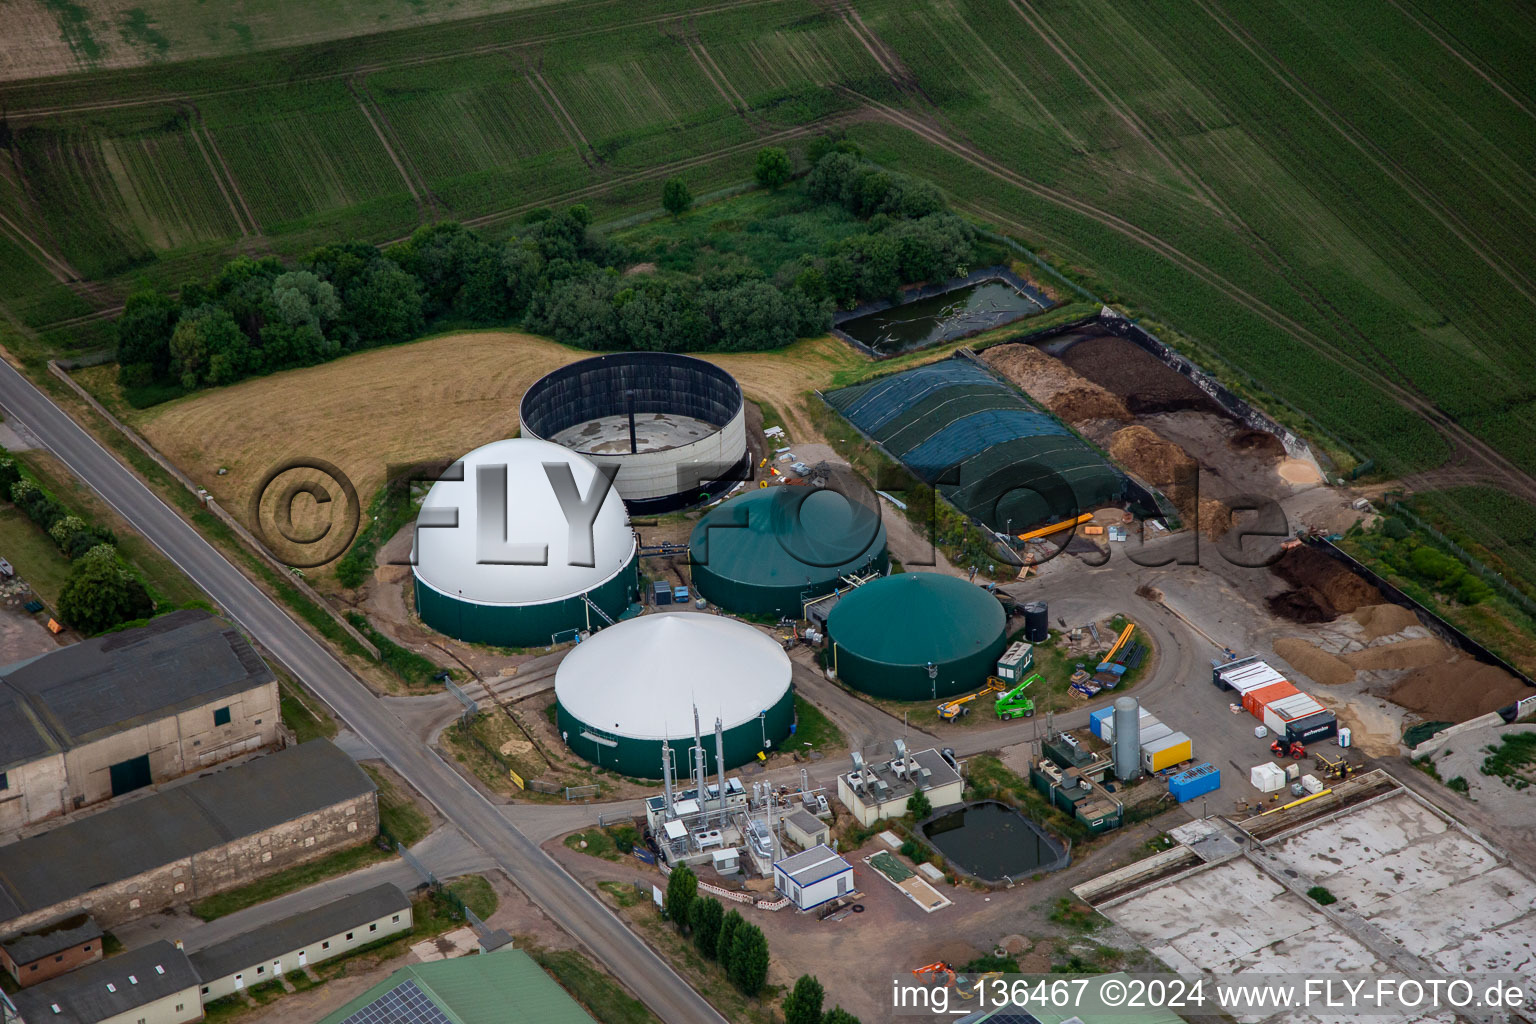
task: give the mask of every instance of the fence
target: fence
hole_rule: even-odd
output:
[[[1303,542],[1342,563],[1374,586],[1391,602],[1414,611],[1420,623],[1447,643],[1481,662],[1499,667],[1531,687],[1536,687],[1535,681],[1389,582],[1375,571],[1327,540],[1317,537],[1306,537]]]
[[[191,492],[206,509],[234,532],[238,539],[285,578],[287,582],[323,611],[351,638],[376,660],[382,660],[379,649],[301,578],[292,574],[291,568],[275,556],[242,524],[220,506],[177,467],[163,456],[143,438],[114,415],[98,400],[72,378],[64,364],[57,360],[49,360],[48,371],[59,379],[137,448]],[[69,367],[82,365],[78,362],[70,362]]]
[[[1498,589],[1514,603],[1536,618],[1536,602],[1512,584],[1501,575],[1487,566],[1400,502],[1390,501],[1385,503],[1385,507],[1395,515],[1405,519],[1418,530],[1432,537],[1435,541],[1453,554],[1488,583]]]
[[[588,799],[599,795],[601,788],[599,784],[580,786],[568,786],[564,788],[565,800],[570,801],[580,799]]]

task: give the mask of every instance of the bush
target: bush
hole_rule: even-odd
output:
[[[765,147],[758,152],[754,164],[754,177],[759,184],[770,189],[778,189],[788,182],[792,172],[792,167],[787,152],[781,147]]]
[[[20,470],[13,458],[7,456],[0,459],[0,494],[9,495],[13,486],[21,480]]]
[[[691,922],[695,947],[708,959],[713,960],[716,956],[720,932],[724,917],[723,905],[713,897],[701,896],[694,901],[691,912]]]
[[[816,977],[803,974],[795,983],[792,990],[783,1002],[785,1024],[821,1024],[823,1014],[824,988]]]
[[[715,959],[723,966],[728,966],[736,932],[747,924],[739,911],[733,909],[724,915],[717,939]]]
[[[77,559],[59,598],[59,612],[66,622],[86,635],[93,635],[132,621],[148,618],[154,612],[154,603],[142,581],[118,556],[115,548],[102,543]]]
[[[44,491],[36,484],[30,480],[22,478],[13,484],[9,492],[11,500],[27,517],[45,530],[50,530],[54,522],[65,514],[63,509]]]
[[[930,800],[923,791],[917,790],[909,797],[906,807],[907,814],[911,816],[915,821],[920,821],[930,815],[933,809]]]
[[[744,995],[755,996],[760,992],[766,980],[770,958],[767,940],[759,927],[744,922],[733,934],[729,960],[726,964],[727,972],[732,982]]]
[[[1307,890],[1307,896],[1320,905],[1326,906],[1337,902],[1337,898],[1326,887],[1320,886],[1313,886]]]
[[[694,201],[691,191],[682,179],[673,177],[667,180],[664,184],[662,190],[662,204],[664,209],[673,216],[677,216],[691,208]]]
[[[698,896],[698,881],[692,869],[684,864],[674,868],[669,879],[664,899],[664,905],[668,918],[684,931],[690,926],[692,905]]]

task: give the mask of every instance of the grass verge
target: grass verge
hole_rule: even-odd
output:
[[[206,922],[309,886],[323,880],[352,872],[395,856],[390,852],[380,848],[376,842],[371,841],[279,872],[250,884],[193,901],[189,907],[193,915]]]
[[[364,770],[376,784],[381,829],[398,842],[409,848],[430,832],[430,820],[427,814],[418,806],[410,793],[394,782],[390,776],[370,765],[362,765]]]
[[[794,702],[796,724],[794,733],[788,741],[792,750],[832,750],[844,748],[847,744],[846,738],[834,723],[816,706],[801,696],[795,695]]]
[[[579,952],[572,950],[549,951],[530,949],[530,956],[602,1024],[659,1024],[659,1019],[641,1003]]]

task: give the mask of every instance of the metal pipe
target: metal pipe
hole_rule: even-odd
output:
[[[726,819],[726,780],[723,747],[723,725],[721,719],[717,717],[715,725],[715,741],[719,787],[719,823],[724,826]]]

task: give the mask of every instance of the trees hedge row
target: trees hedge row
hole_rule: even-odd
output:
[[[154,602],[141,578],[118,555],[115,536],[110,530],[88,522],[68,510],[32,479],[24,475],[15,459],[0,454],[0,492],[50,537],[61,553],[72,562],[71,573],[60,594],[58,614],[67,624],[90,636],[126,622],[149,617],[154,611]]]
[[[732,983],[746,996],[756,996],[766,982],[770,956],[767,941],[760,928],[747,922],[737,910],[725,913],[721,903],[714,898],[698,895],[698,878],[687,865],[677,865],[670,875],[664,901],[664,915],[684,933],[692,932],[693,943],[702,955],[719,963]]]
[[[663,272],[624,274],[624,248],[592,231],[586,206],[530,214],[513,237],[497,242],[454,222],[423,226],[404,242],[382,249],[360,241],[326,245],[289,267],[276,258],[237,257],[209,281],[184,284],[176,298],[154,290],[133,294],[116,323],[120,380],[134,401],[138,389],[218,387],[254,375],[323,362],[347,352],[418,337],[430,327],[521,325],[577,347],[606,350],[749,351],[777,348],[829,329],[836,306],[892,296],[907,282],[940,280],[965,269],[975,250],[975,232],[946,208],[939,191],[927,182],[878,168],[833,142],[811,150],[817,160],[804,185],[811,198],[840,205],[866,221],[865,230],[786,264],[770,277],[751,265],[722,265],[700,275]],[[765,150],[756,169],[761,182],[775,189],[789,181],[790,162],[782,150]],[[671,181],[664,190],[666,209],[679,214],[692,201],[683,182]]]

